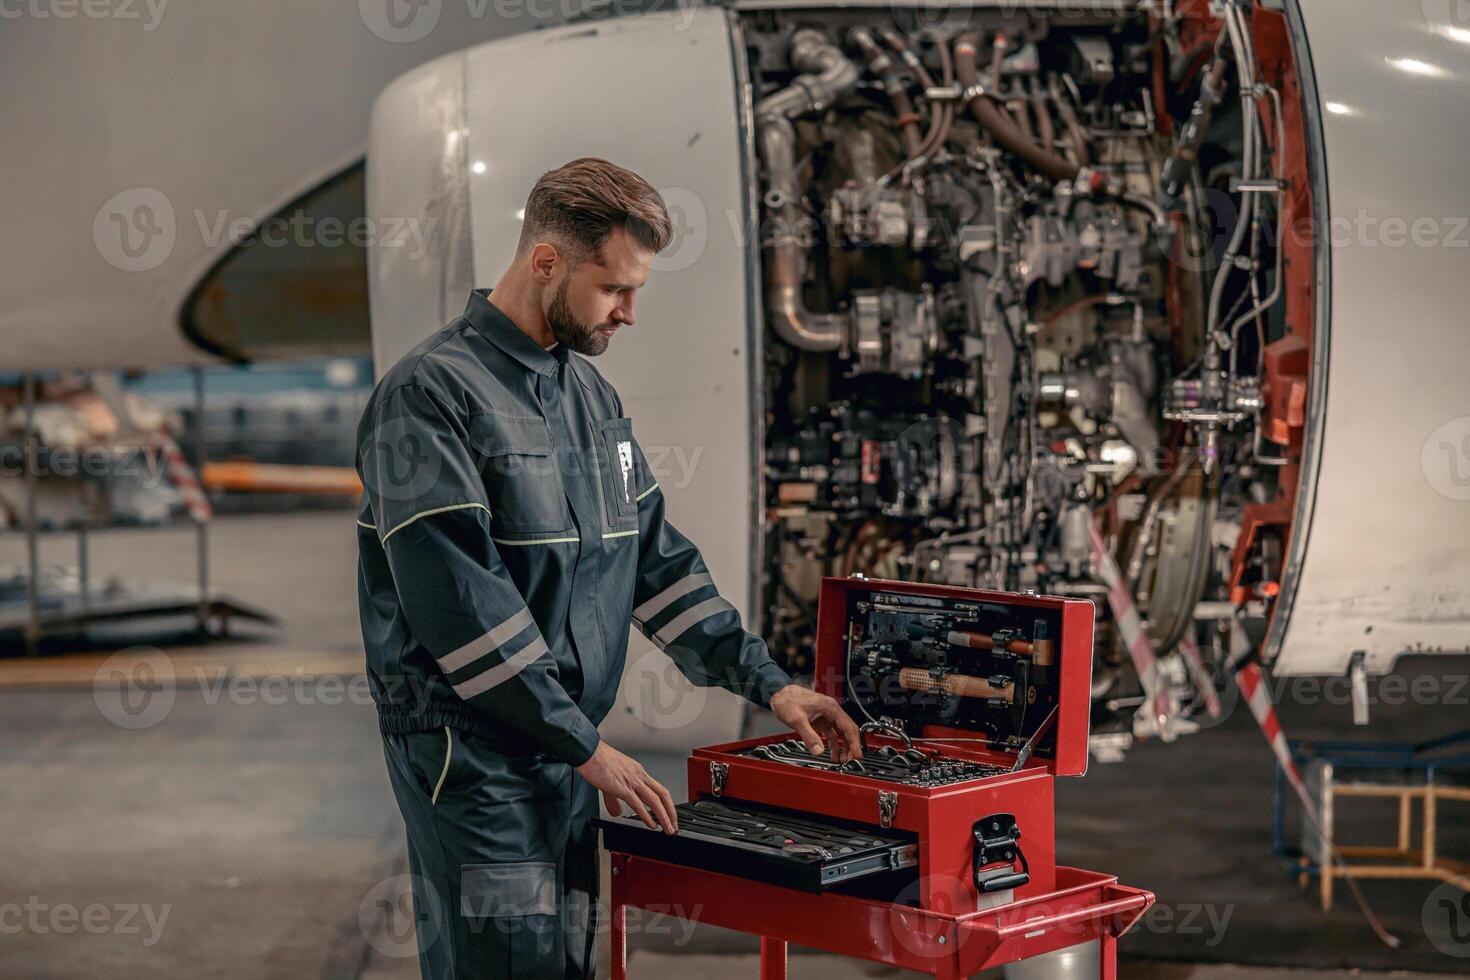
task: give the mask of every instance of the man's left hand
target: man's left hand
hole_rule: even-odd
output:
[[[795,684],[790,684],[777,691],[770,699],[769,706],[778,719],[794,731],[813,755],[820,755],[830,747],[831,758],[834,762],[843,763],[862,756],[860,733],[856,724],[832,697],[818,693]]]

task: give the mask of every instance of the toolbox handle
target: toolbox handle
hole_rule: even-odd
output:
[[[979,883],[979,890],[986,894],[1018,888],[1028,884],[1030,880],[1028,871],[1023,870],[1013,872],[1009,874],[991,878],[986,878]]]
[[[972,828],[974,842],[973,861],[973,882],[978,892],[983,895],[1020,887],[1029,883],[1029,863],[1020,845],[1021,832],[1013,815],[1008,813],[996,813],[978,820]],[[990,872],[983,871],[987,867],[993,868]],[[1019,870],[1013,867],[1019,861]]]
[[[1141,913],[1153,900],[1152,894],[1146,891],[1113,886],[1117,890],[1127,891],[1126,896],[1109,901],[1006,925],[982,927],[1002,940],[1009,939],[1043,930],[1049,930],[1065,926],[1097,920],[1137,909]],[[1132,927],[1137,917],[1117,933],[1122,934]]]

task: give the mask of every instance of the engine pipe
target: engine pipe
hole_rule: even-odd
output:
[[[956,73],[961,84],[971,112],[981,126],[1000,146],[1025,160],[1044,175],[1057,180],[1074,180],[1081,168],[1052,153],[1026,138],[1010,119],[1004,108],[999,105],[979,82],[978,71],[978,43],[974,33],[965,33],[958,36],[954,43],[954,57]]]
[[[796,174],[794,117],[825,108],[856,84],[860,76],[859,68],[817,30],[803,29],[793,35],[790,57],[793,67],[802,72],[791,85],[762,99],[754,108],[758,146],[767,177],[766,206],[783,219],[777,239],[770,247],[764,271],[767,312],[773,330],[785,341],[805,351],[834,351],[842,348],[849,330],[849,317],[840,313],[817,313],[807,310],[800,294],[806,254],[798,236],[801,193]]]
[[[893,59],[884,52],[866,28],[857,27],[850,32],[849,39],[861,52],[871,72],[880,79],[891,104],[899,127],[905,154],[912,158],[918,154],[921,143],[918,126],[921,117],[915,111],[913,103],[895,66]]]

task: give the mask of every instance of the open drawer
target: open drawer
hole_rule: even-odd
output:
[[[914,834],[830,819],[813,820],[809,814],[737,801],[705,798],[677,805],[679,831],[672,836],[649,828],[632,816],[598,818],[605,849],[815,893],[837,886],[918,866],[918,846]]]

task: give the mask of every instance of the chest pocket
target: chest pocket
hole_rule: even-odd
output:
[[[549,427],[543,419],[528,415],[477,414],[469,418],[469,441],[484,459],[483,474],[494,525],[506,531],[527,532],[554,532],[571,530],[572,525],[563,482]]]
[[[636,527],[638,512],[638,480],[634,460],[632,422],[631,418],[617,418],[598,422],[598,449],[605,509],[609,525],[614,528]]]

